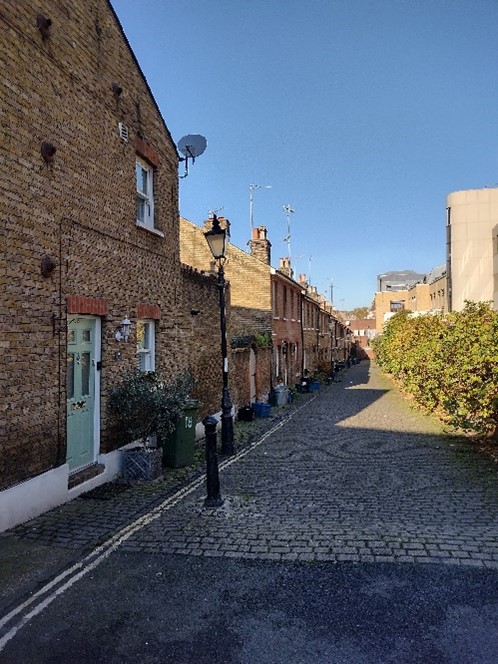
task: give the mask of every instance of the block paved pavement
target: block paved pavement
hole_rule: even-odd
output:
[[[280,409],[273,420],[236,424],[240,455],[221,461],[220,474],[224,505],[216,510],[203,508],[205,489],[203,483],[119,545],[124,551],[161,552],[183,555],[288,561],[433,563],[498,568],[498,466],[478,452],[471,440],[451,435],[430,418],[411,410],[390,381],[381,375],[376,365],[363,362],[344,373],[342,382],[321,389],[317,395],[303,395],[292,408]],[[58,566],[62,567],[98,544],[199,476],[198,467],[166,473],[163,481],[129,487],[118,485],[102,490],[102,500],[81,497],[0,536],[0,567],[5,597],[24,591]]]
[[[216,510],[202,507],[205,493],[202,487],[122,544],[125,550],[190,555],[273,560],[432,563],[498,568],[498,467],[476,451],[471,440],[447,434],[432,419],[413,411],[374,364],[362,363],[351,368],[341,382],[323,390],[246,455],[221,470],[221,483],[224,505]]]

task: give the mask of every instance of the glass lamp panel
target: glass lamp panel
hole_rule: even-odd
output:
[[[208,243],[214,258],[218,259],[225,257],[226,239],[226,235],[224,231],[216,233],[209,232],[205,234],[206,239]]]

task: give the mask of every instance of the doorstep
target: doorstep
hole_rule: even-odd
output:
[[[94,463],[94,464],[85,467],[69,475],[68,486],[68,490],[72,489],[81,484],[90,480],[99,475],[104,473],[105,469],[105,464]]]

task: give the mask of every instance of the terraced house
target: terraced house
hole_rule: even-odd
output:
[[[265,226],[255,230],[250,245],[251,254],[229,243],[227,251],[227,261],[224,269],[226,278],[230,285],[230,323],[228,327],[228,339],[230,347],[229,370],[230,387],[232,400],[239,405],[246,405],[258,399],[266,399],[271,388],[271,341],[272,321],[271,317],[270,252],[271,246],[267,237]],[[180,241],[181,259],[184,264],[205,272],[215,271],[212,255],[203,234],[212,227],[212,219],[207,219],[201,227],[186,219],[180,218]],[[220,225],[225,228],[229,225],[229,220],[223,217],[218,217]],[[204,305],[199,316],[206,310]]]
[[[259,400],[266,400],[272,388],[280,381],[291,387],[300,382],[305,370],[311,375],[316,371],[331,372],[333,361],[343,361],[348,357],[351,341],[347,326],[332,313],[332,307],[323,296],[318,295],[316,288],[308,285],[305,274],[295,281],[289,258],[279,258],[279,268],[271,267],[271,246],[265,225],[253,229],[252,238],[248,241],[249,253],[233,245],[228,246],[225,274],[230,284],[230,309],[231,379],[232,399],[240,406]],[[206,220],[203,226],[199,226],[181,217],[181,262],[207,273],[213,269],[212,258],[203,233],[211,227],[212,219]],[[230,223],[225,217],[218,217],[219,223],[225,228]]]
[[[2,205],[0,332],[0,531],[114,477],[119,471],[121,441],[112,437],[106,405],[109,391],[131,367],[160,370],[171,377],[187,369],[199,377],[215,376],[219,358],[213,350],[219,342],[218,296],[215,278],[181,266],[179,253],[178,154],[170,134],[112,8],[106,0],[52,0],[48,2],[22,1],[2,5],[2,59],[0,146]],[[206,413],[218,409],[212,401],[215,390],[201,381],[199,389]],[[202,303],[203,316],[193,320]]]

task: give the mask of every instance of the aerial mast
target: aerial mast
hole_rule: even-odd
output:
[[[291,265],[291,227],[290,223],[291,215],[294,211],[290,204],[282,205],[286,214],[287,220],[287,235],[284,239],[285,242],[287,242],[288,251],[289,265]]]
[[[271,188],[271,185],[263,185],[251,183],[249,186],[249,205],[250,227],[250,239],[252,238],[254,225],[253,213],[254,197],[254,190],[257,189],[264,188],[268,189]]]

